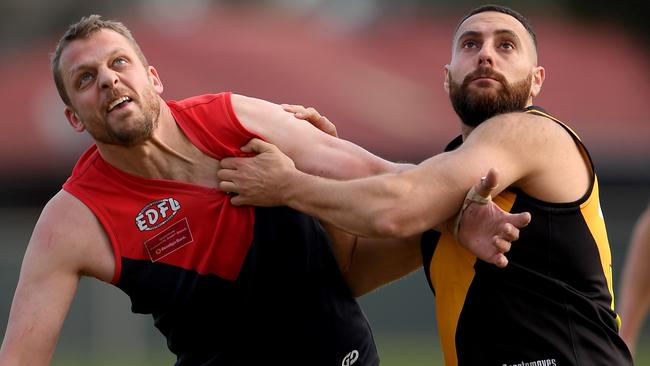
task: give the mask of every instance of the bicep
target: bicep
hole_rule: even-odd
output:
[[[233,109],[244,126],[267,141],[275,145],[295,162],[297,168],[307,173],[334,179],[349,179],[367,176],[402,169],[399,165],[387,161],[348,141],[331,136],[319,130],[306,121],[297,119],[292,114],[285,111],[278,105],[263,100],[233,95]]]

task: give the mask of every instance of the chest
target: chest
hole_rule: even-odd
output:
[[[252,240],[254,220],[254,210],[250,207],[234,207],[224,193],[216,189],[178,181],[161,181],[154,185],[143,182],[115,182],[100,189],[95,189],[93,200],[96,212],[106,232],[116,258],[125,258],[169,265],[204,274],[214,274],[225,279],[235,279],[238,274]],[[121,270],[118,265],[115,271],[114,279],[119,279]]]

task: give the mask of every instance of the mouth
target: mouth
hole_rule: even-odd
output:
[[[120,97],[115,99],[111,101],[108,105],[107,109],[107,113],[109,113],[114,110],[122,108],[132,101],[132,99],[128,96],[122,96]]]
[[[497,81],[497,82],[500,81],[496,79],[496,78],[488,76],[480,76],[473,78],[472,81],[490,80]]]

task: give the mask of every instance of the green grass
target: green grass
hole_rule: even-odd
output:
[[[650,334],[640,340],[637,346],[637,352],[635,360],[635,366],[650,366]]]
[[[55,356],[50,366],[113,366],[117,365],[124,366],[172,366],[176,359],[170,354],[166,354],[150,355],[146,357],[139,355],[122,355],[117,352],[109,355],[103,355],[95,354],[82,357],[71,353],[65,352]]]
[[[413,334],[401,334],[390,333],[384,334],[375,334],[375,338],[379,352],[382,366],[443,366],[443,360],[438,339],[428,335],[424,336]]]
[[[402,335],[391,333],[381,334],[374,334],[380,354],[382,366],[444,366],[438,339],[431,339],[431,336],[422,336],[415,334],[406,334]],[[127,366],[171,366],[174,362],[172,355],[167,353],[155,353],[147,355],[122,355],[118,352],[102,355],[96,354],[80,356],[74,350],[59,350],[53,359],[52,366],[112,366],[116,365]],[[635,366],[650,366],[650,337],[645,337],[639,343],[637,357],[635,361]]]
[[[402,335],[389,333],[385,334],[374,334],[381,358],[381,365],[416,366],[443,366],[442,358],[436,338],[432,340],[430,336],[424,336],[408,334]],[[105,354],[83,354],[83,350],[58,349],[53,359],[52,366],[112,366],[116,365],[125,366],[172,366],[175,360],[170,353],[154,353],[146,355],[122,355],[119,351]]]

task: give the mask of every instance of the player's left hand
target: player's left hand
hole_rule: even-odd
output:
[[[531,220],[531,216],[528,212],[513,214],[504,211],[491,200],[491,193],[497,186],[497,172],[491,169],[481,182],[473,187],[475,195],[470,192],[467,197],[457,225],[457,240],[465,247],[480,259],[502,268],[508,264],[508,259],[504,254],[510,250],[512,242],[519,238],[519,229],[523,228],[528,225]]]

